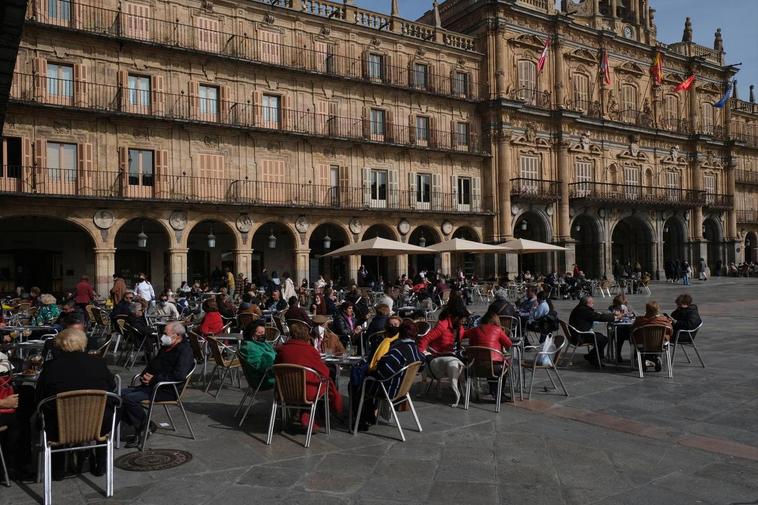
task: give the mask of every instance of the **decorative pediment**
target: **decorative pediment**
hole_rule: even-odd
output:
[[[628,160],[633,160],[643,162],[649,161],[649,156],[645,153],[641,151],[637,146],[636,150],[632,145],[630,148],[624,151],[617,156],[619,159]]]
[[[670,165],[686,167],[687,165],[687,155],[680,153],[679,146],[673,146],[665,156],[660,160],[660,164],[665,165]]]
[[[522,34],[522,35],[509,39],[509,44],[516,46],[522,47],[526,47],[541,50],[545,46],[545,41],[533,35],[529,34]]]
[[[723,159],[719,156],[714,155],[711,151],[705,154],[701,163],[701,167],[704,169],[723,170],[725,166]]]
[[[618,73],[626,73],[638,76],[641,76],[645,74],[645,71],[637,64],[633,62],[627,62],[619,66],[614,70]]]
[[[670,74],[664,74],[663,81],[664,84],[670,84],[675,85],[681,82],[685,79],[685,77],[681,75],[669,73]]]
[[[698,91],[706,93],[720,94],[721,92],[721,87],[716,84],[711,82],[707,82],[698,87]]]
[[[602,150],[597,145],[591,144],[583,144],[580,140],[580,142],[570,144],[568,151],[574,153],[588,155],[602,155]]]
[[[566,58],[571,59],[589,64],[597,64],[597,56],[592,52],[586,49],[580,48],[564,55]]]

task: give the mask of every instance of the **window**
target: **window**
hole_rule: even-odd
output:
[[[532,194],[538,193],[540,174],[540,158],[532,155],[521,155],[519,159],[519,175],[521,179],[521,192]]]
[[[537,87],[537,74],[536,65],[533,61],[525,60],[519,60],[517,65],[518,81],[518,98],[530,104],[534,104],[536,101]]]
[[[201,115],[207,119],[216,120],[219,112],[219,105],[218,101],[219,95],[219,91],[218,87],[206,85],[199,85],[199,110]]]
[[[144,40],[150,40],[150,6],[137,3],[127,2],[123,4],[123,18],[122,16],[123,34],[127,37]]]
[[[594,180],[592,167],[592,163],[589,161],[576,161],[575,166],[575,177],[577,192],[577,196],[585,196],[591,193],[592,183]]]
[[[624,167],[625,187],[625,191],[628,196],[633,197],[639,196],[640,192],[640,180],[641,172],[639,167],[633,167],[627,166]]]
[[[463,97],[467,97],[469,93],[469,76],[467,72],[455,71],[453,79],[453,94],[457,96]]]
[[[278,129],[281,125],[281,97],[276,95],[267,95],[263,94],[263,115],[264,127]]]
[[[423,116],[416,116],[416,143],[422,146],[426,146],[429,144],[430,136],[430,118]]]
[[[329,192],[330,200],[334,206],[339,205],[339,180],[340,170],[338,165],[330,165],[329,170],[328,178],[329,188]]]
[[[380,54],[369,53],[368,57],[367,66],[367,78],[374,80],[382,80],[385,74],[384,63],[384,56]]]
[[[711,134],[713,133],[713,110],[714,112],[713,106],[709,103],[702,103],[702,123],[702,133]]]
[[[387,203],[388,183],[388,172],[385,170],[370,170],[370,191],[371,207],[385,207]]]
[[[2,139],[2,151],[0,151],[0,167],[2,170],[0,177],[15,178],[20,178],[23,163],[22,142],[21,138],[8,137]]]
[[[378,109],[371,109],[370,114],[370,128],[371,140],[382,141],[384,140],[385,130],[385,111]]]
[[[673,171],[666,171],[666,179],[667,195],[669,199],[673,200],[677,199],[680,193],[681,185],[681,176],[679,172]]]
[[[46,16],[47,14],[46,22],[53,24],[66,25],[70,22],[71,16],[71,0],[46,0],[47,8]]]
[[[315,63],[314,67],[316,71],[324,73],[335,73],[335,67],[334,46],[335,45],[320,41],[314,43],[314,49]]]
[[[47,89],[47,93],[50,98],[68,99],[73,97],[74,92],[73,81],[74,74],[73,70],[73,66],[53,63],[47,63],[47,78],[48,84]]]
[[[145,186],[150,187],[154,185],[155,168],[154,165],[154,154],[152,150],[128,149],[128,184],[131,186]]]
[[[218,52],[220,49],[220,41],[219,22],[218,20],[205,17],[195,17],[196,39],[196,44],[197,48],[203,51],[214,52]]]
[[[46,152],[47,160],[47,175],[49,180],[54,181],[63,181],[72,182],[76,180],[77,144],[51,142],[47,142]]]
[[[134,111],[136,110],[144,113],[148,113],[150,108],[150,101],[151,93],[150,78],[142,76],[130,75],[128,77],[128,102],[131,110]]]
[[[424,64],[416,63],[413,66],[413,85],[415,88],[424,90],[428,89],[429,70],[428,65]]]
[[[460,210],[466,210],[463,208],[470,208],[472,201],[472,179],[469,177],[457,177],[457,200],[458,206]]]
[[[456,148],[461,149],[467,149],[469,145],[469,124],[465,122],[455,122],[455,138],[454,144]]]
[[[671,130],[676,130],[678,126],[678,98],[674,95],[666,95],[664,102],[664,128]]]
[[[272,203],[281,203],[286,201],[287,192],[285,182],[285,162],[282,160],[263,160],[263,170],[262,179],[265,184],[265,189],[262,193],[265,202]]]
[[[621,91],[621,107],[622,121],[630,123],[636,123],[637,117],[637,88],[630,84],[623,84]]]
[[[281,64],[282,60],[282,33],[268,30],[259,30],[259,54],[258,56],[260,60],[268,63]]]
[[[416,203],[424,205],[418,205],[419,208],[427,208],[431,202],[431,195],[432,175],[425,173],[418,173],[416,176]]]
[[[589,78],[583,74],[573,74],[573,80],[574,104],[577,109],[585,111],[589,110],[590,101],[589,88]]]

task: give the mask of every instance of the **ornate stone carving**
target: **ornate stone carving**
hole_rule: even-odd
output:
[[[105,209],[100,210],[96,211],[93,217],[93,222],[99,229],[104,230],[111,228],[115,220],[113,212],[109,210]]]
[[[266,14],[263,19],[267,24],[273,24],[275,21],[275,17],[270,13],[266,13]]]
[[[305,216],[299,216],[296,221],[295,226],[298,232],[302,233],[306,233],[308,230],[310,225],[309,222],[308,218]]]
[[[187,224],[187,216],[186,212],[182,211],[175,211],[171,213],[169,219],[169,223],[172,228],[177,231],[181,231],[184,230]]]

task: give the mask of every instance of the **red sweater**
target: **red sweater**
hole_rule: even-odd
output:
[[[435,327],[419,340],[418,345],[419,350],[423,353],[428,349],[434,354],[448,354],[454,352],[454,345],[456,338],[456,332],[453,327],[451,318],[447,318],[439,321]],[[459,326],[457,333],[459,340],[462,340],[464,331],[462,326]]]
[[[204,317],[200,325],[199,330],[202,335],[215,335],[221,332],[224,326],[224,325],[220,312],[207,312]]]
[[[469,340],[468,345],[486,347],[499,350],[512,348],[512,342],[508,336],[499,325],[493,324],[483,324],[478,327],[467,330],[464,335]],[[503,358],[500,354],[491,352],[492,361],[498,362],[502,362]]]
[[[304,366],[315,370],[324,377],[328,379],[329,400],[332,408],[337,412],[341,412],[343,407],[342,402],[342,398],[330,376],[329,370],[322,360],[319,353],[310,342],[297,339],[291,339],[277,348],[276,364],[295,364]],[[306,392],[309,400],[315,399],[319,384],[319,380],[313,373],[306,373]],[[325,392],[322,386],[322,394]]]
[[[95,294],[93,290],[92,285],[88,282],[83,280],[76,284],[75,291],[75,303],[80,304],[88,304],[95,298]]]

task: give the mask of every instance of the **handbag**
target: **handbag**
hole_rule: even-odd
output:
[[[14,387],[13,389],[12,379],[10,375],[0,376],[0,400],[4,399],[15,394]],[[0,414],[11,414],[15,413],[16,409],[14,408],[6,408],[4,409],[0,409]]]

